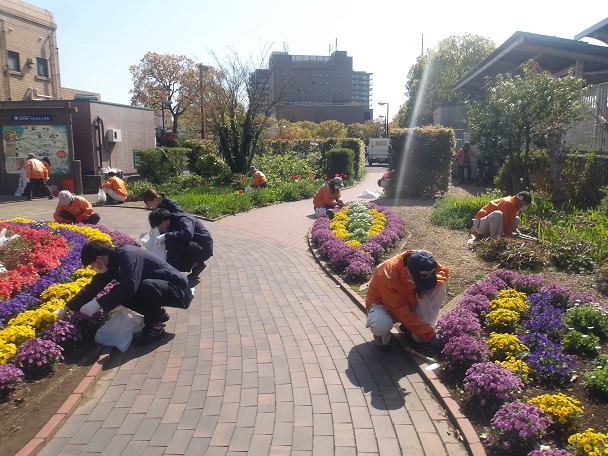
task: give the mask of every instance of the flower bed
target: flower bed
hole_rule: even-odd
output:
[[[467,289],[459,305],[441,317],[436,330],[446,342],[440,356],[442,370],[437,374],[454,392],[467,416],[471,418],[490,454],[539,455],[578,455],[607,454],[608,446],[606,400],[608,396],[608,351],[605,346],[608,336],[607,305],[591,294],[575,294],[556,284],[544,285],[540,276],[520,274],[507,270],[497,270]]]
[[[311,230],[311,243],[316,247],[320,257],[327,262],[335,272],[343,276],[344,280],[349,283],[362,283],[369,279],[373,271],[374,266],[380,262],[384,254],[394,247],[399,239],[405,235],[405,224],[395,212],[387,208],[373,203],[356,202],[351,203],[336,211],[332,220],[323,213],[318,216]]]
[[[97,239],[109,241],[115,245],[128,243],[138,245],[137,241],[121,233],[100,225],[93,227],[89,226],[39,222],[22,219],[0,222],[0,231],[6,227],[7,240],[0,248],[0,261],[2,265],[0,277],[2,300],[0,304],[0,398],[5,398],[16,385],[24,379],[37,379],[49,374],[55,363],[63,359],[64,352],[71,349],[84,338],[93,338],[95,332],[105,319],[102,312],[91,318],[75,312],[64,321],[59,321],[53,312],[64,304],[89,282],[94,273],[89,267],[83,268],[79,258],[82,247],[87,240]]]

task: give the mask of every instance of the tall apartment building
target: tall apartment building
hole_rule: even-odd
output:
[[[346,51],[335,51],[329,56],[317,56],[291,55],[286,52],[272,52],[269,61],[269,68],[256,70],[252,75],[252,81],[266,87],[267,102],[272,103],[279,101],[274,110],[275,118],[293,121],[310,121],[318,123],[328,120],[336,120],[345,124],[362,123],[373,118],[373,111],[370,107],[372,87],[372,74],[362,71],[353,71],[353,58],[348,56]]]

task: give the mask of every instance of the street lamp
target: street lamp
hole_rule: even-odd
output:
[[[166,107],[171,107],[171,100],[162,100],[161,103],[161,111],[162,123],[161,142],[161,146],[164,146],[165,128],[165,118],[164,111]]]
[[[386,120],[385,118],[386,123],[386,127],[385,129],[387,139],[389,136],[389,103],[387,102],[380,102],[377,104],[382,106],[386,105]]]
[[[201,124],[201,139],[206,139],[205,123],[204,108],[204,102],[203,79],[203,71],[207,71],[213,68],[210,66],[204,65],[199,63],[198,68],[199,66],[199,72],[200,94],[200,102]]]

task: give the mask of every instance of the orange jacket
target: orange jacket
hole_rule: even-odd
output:
[[[316,193],[313,198],[313,204],[315,208],[321,208],[326,204],[332,207],[336,206],[337,202],[342,202],[340,190],[338,189],[334,189],[327,181]]]
[[[251,186],[255,188],[263,184],[266,184],[268,181],[266,177],[261,171],[258,170],[254,172],[253,177],[253,182]]]
[[[512,233],[511,227],[514,225],[515,219],[518,213],[516,196],[508,196],[500,199],[492,200],[477,212],[476,219],[480,219],[497,210],[501,211],[503,215],[503,229],[505,235],[511,235]]]
[[[39,160],[34,158],[29,158],[26,163],[26,177],[30,179],[33,178],[44,178],[48,177],[48,172],[46,167],[45,167],[43,162]]]
[[[462,148],[457,152],[456,156],[456,160],[457,158],[459,166],[464,166],[465,162],[465,153],[464,148]],[[472,148],[470,148],[469,151],[469,157],[471,158],[476,156]]]
[[[63,223],[72,223],[72,221],[63,219],[60,215],[60,212],[65,210],[73,214],[76,218],[76,222],[82,222],[87,219],[93,214],[94,210],[90,202],[84,198],[79,196],[74,195],[72,204],[68,205],[64,205],[58,204],[54,213],[54,218],[56,222]]]
[[[401,323],[414,334],[422,339],[427,340],[434,336],[435,332],[431,325],[424,322],[420,317],[410,310],[410,307],[418,304],[418,299],[416,295],[416,285],[407,272],[403,261],[404,257],[411,254],[414,250],[407,250],[381,263],[374,272],[368,288],[366,299],[366,311],[370,308],[372,304],[382,304],[390,311],[393,317]],[[449,276],[449,269],[437,263],[437,286],[443,285]]]
[[[101,187],[106,188],[110,188],[116,193],[123,196],[127,196],[127,190],[124,181],[119,178],[115,176],[111,176],[113,177],[108,178],[107,182],[101,185]]]

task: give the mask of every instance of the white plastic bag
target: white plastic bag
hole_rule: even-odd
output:
[[[97,197],[97,203],[98,203],[102,204],[106,202],[106,194],[103,188],[99,188],[98,194]]]
[[[153,228],[148,232],[140,234],[140,244],[145,248],[159,257],[164,261],[166,261],[166,247],[164,243],[162,243],[159,245],[156,244],[156,239],[160,234],[159,228]]]
[[[114,313],[110,319],[95,333],[95,342],[108,346],[113,346],[124,352],[128,349],[131,343],[133,334],[143,330],[143,316],[127,308],[123,307]]]
[[[249,193],[253,191],[253,187],[249,186],[245,187],[244,191],[245,193]]]

